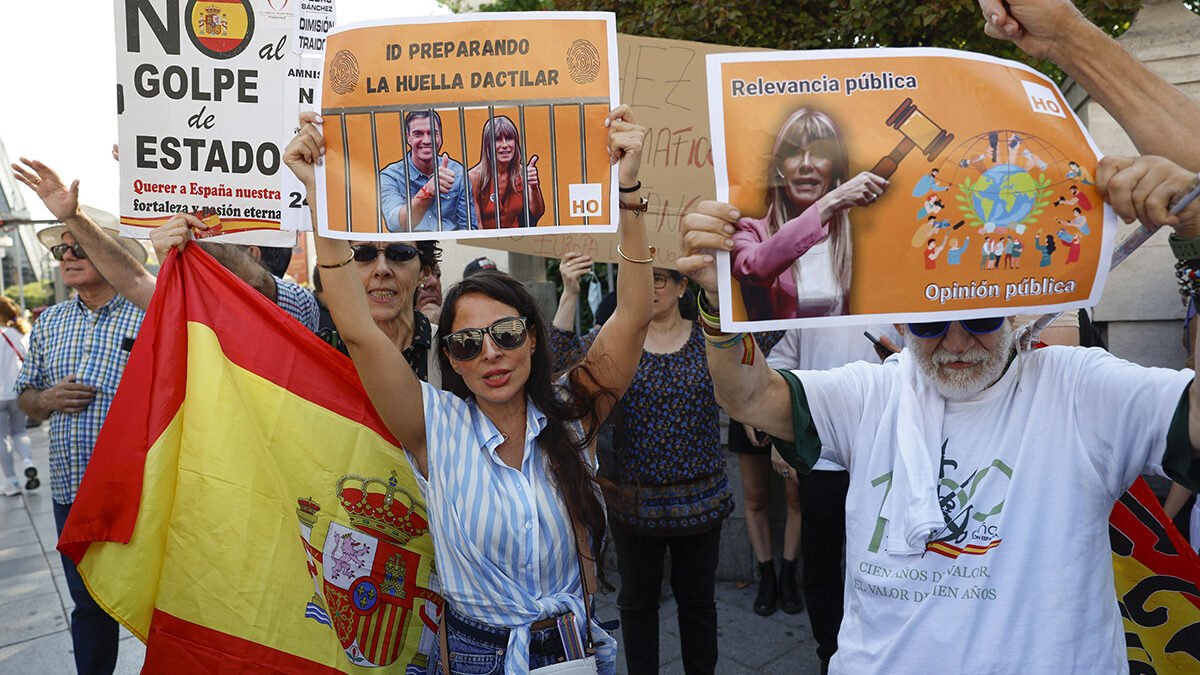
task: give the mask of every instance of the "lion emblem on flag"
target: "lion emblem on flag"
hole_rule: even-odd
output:
[[[423,668],[434,641],[442,603],[434,567],[425,506],[420,499],[400,486],[395,471],[388,480],[349,474],[338,479],[335,492],[349,522],[327,519],[322,523],[320,504],[309,498],[299,498],[297,512],[314,592],[306,607],[304,616],[331,627],[350,662],[365,667],[389,666],[399,660]],[[314,532],[323,524],[325,528],[324,538],[314,541]]]

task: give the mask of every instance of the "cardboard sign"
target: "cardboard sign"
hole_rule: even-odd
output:
[[[655,265],[673,269],[681,251],[681,223],[683,215],[700,201],[716,199],[705,83],[705,55],[714,52],[749,51],[721,45],[619,34],[617,38],[620,67],[622,102],[631,105],[638,123],[648,129],[639,176],[648,202],[648,210],[644,215],[651,244],[657,248]],[[616,234],[577,233],[563,236],[496,237],[491,239],[469,240],[472,245],[555,258],[569,251],[590,255],[598,262],[621,262],[615,248],[619,240]]]
[[[121,234],[142,238],[179,211],[217,220],[215,233],[225,242],[288,246],[294,242],[294,233],[279,231],[282,163],[280,142],[286,135],[278,112],[284,107],[284,73],[291,50],[287,44],[295,19],[294,3],[276,11],[267,3],[251,3],[247,0],[116,0],[119,136],[121,175]]]
[[[1110,260],[1116,220],[1093,184],[1099,151],[1052,82],[1024,65],[974,54],[934,49],[882,49],[709,55],[709,93],[718,199],[736,205],[742,212],[732,254],[719,256],[721,313],[726,330],[760,330],[887,321],[926,321],[1060,310],[1094,304],[1099,299]]]
[[[454,239],[489,236],[489,231],[574,233],[616,231],[617,195],[611,188],[617,174],[608,161],[604,120],[617,98],[614,16],[607,13],[504,13],[467,16],[405,18],[396,22],[368,22],[333,30],[327,40],[321,103],[326,155],[318,170],[318,186],[325,199],[318,205],[321,234],[333,237],[383,240]]]

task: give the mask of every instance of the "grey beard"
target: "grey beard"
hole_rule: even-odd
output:
[[[924,380],[946,399],[954,401],[968,400],[978,395],[999,379],[1003,373],[1015,341],[1015,331],[1007,320],[998,330],[1000,334],[994,350],[988,351],[981,347],[974,348],[960,355],[954,355],[940,348],[931,354],[914,348],[913,353]],[[938,368],[940,364],[956,360],[975,361],[977,358],[982,365],[967,372],[959,370],[949,370]]]

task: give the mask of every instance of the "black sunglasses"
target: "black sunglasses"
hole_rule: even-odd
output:
[[[490,335],[495,344],[502,349],[511,350],[518,348],[526,342],[528,335],[526,317],[508,317],[497,321],[486,328],[470,328],[454,332],[441,338],[450,357],[459,361],[466,361],[475,358],[482,350],[485,332]]]
[[[57,261],[62,261],[67,250],[70,250],[77,259],[86,259],[87,257],[83,249],[78,243],[71,245],[61,243],[51,247],[50,251],[53,257]]]
[[[990,317],[986,318],[964,320],[958,321],[968,332],[977,335],[987,334],[998,330],[1003,324],[1007,317]],[[916,337],[927,338],[932,338],[944,335],[948,330],[950,321],[938,322],[912,323],[907,324],[909,332]]]
[[[418,255],[418,248],[405,244],[391,244],[385,247],[380,247],[370,244],[356,244],[351,246],[354,260],[361,263],[369,263],[375,261],[379,253],[383,252],[386,259],[391,262],[401,263],[412,259]]]

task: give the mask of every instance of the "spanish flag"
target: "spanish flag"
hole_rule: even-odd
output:
[[[147,645],[145,667],[148,672],[360,672],[386,665],[391,672],[422,671],[433,643],[441,605],[425,504],[410,464],[366,397],[351,362],[223,268],[196,245],[169,256],[58,547],[74,561],[96,601]]]
[[[1110,517],[1110,532],[1117,597],[1124,624],[1128,658],[1131,672],[1146,675],[1173,673],[1196,673],[1200,668],[1200,559],[1166,516],[1146,482],[1140,478],[1117,502]]]

